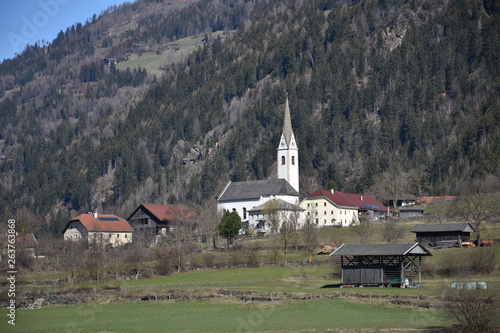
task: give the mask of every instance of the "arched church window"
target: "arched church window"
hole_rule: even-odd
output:
[[[283,165],[285,165],[285,158],[286,157],[282,156],[281,163]]]
[[[295,165],[295,156],[292,156],[292,165]]]

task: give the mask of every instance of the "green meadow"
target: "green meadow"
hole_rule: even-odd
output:
[[[216,300],[144,302],[101,304],[90,304],[79,306],[53,306],[35,310],[17,310],[16,326],[9,326],[4,319],[0,324],[0,331],[5,332],[302,332],[323,332],[340,328],[353,329],[369,328],[373,329],[402,328],[420,328],[446,324],[438,314],[427,310],[416,311],[411,309],[388,308],[371,305],[360,304],[344,300],[281,301],[273,302],[255,302],[247,303],[240,301],[214,299]]]
[[[364,332],[417,331],[431,327],[441,327],[450,324],[440,310],[419,308],[413,306],[397,304],[381,299],[376,295],[392,295],[400,298],[409,295],[439,296],[444,286],[449,286],[453,279],[438,277],[425,279],[425,287],[421,289],[377,288],[338,288],[339,279],[331,278],[332,266],[330,262],[319,265],[296,267],[266,266],[258,268],[244,268],[191,271],[164,277],[122,281],[120,289],[99,295],[98,300],[81,305],[55,305],[33,310],[16,309],[16,326],[8,325],[7,309],[1,309],[0,332],[329,332]],[[161,295],[173,290],[183,290],[195,293],[211,292],[219,289],[250,291],[265,293],[294,293],[305,295],[303,300],[289,299],[274,301],[244,301],[236,297],[222,296],[206,299],[191,300],[133,301],[123,299],[119,295]],[[497,274],[472,277],[477,281],[487,281],[490,292],[498,293],[500,282]],[[307,299],[307,295],[315,295],[342,292],[341,298],[327,299]],[[350,297],[351,293],[370,295],[369,298]],[[96,285],[87,284],[79,286],[88,288],[94,294]]]
[[[119,63],[115,66],[121,70],[125,70],[128,68],[144,68],[149,72],[159,75],[164,74],[160,69],[164,66],[183,60],[202,45],[202,41],[205,35],[199,35],[184,38],[174,41],[176,42],[167,43],[163,50],[156,52],[146,52],[139,54],[131,54],[128,60]],[[209,38],[219,38],[224,39],[229,32],[218,31],[210,34]]]
[[[250,268],[195,269],[166,276],[154,275],[150,278],[99,282],[82,282],[71,287],[64,285],[34,285],[33,280],[51,280],[65,278],[65,272],[55,272],[25,277],[26,285],[19,286],[24,294],[35,293],[37,298],[60,294],[78,297],[85,294],[92,296],[93,300],[81,305],[52,305],[33,310],[16,309],[16,326],[8,324],[7,309],[0,309],[0,332],[347,332],[424,332],[428,329],[452,325],[440,307],[422,308],[409,303],[418,295],[422,302],[435,302],[449,290],[452,282],[463,281],[484,281],[489,287],[482,293],[500,299],[500,274],[497,266],[492,274],[451,277],[440,274],[441,268],[449,263],[450,258],[467,259],[476,249],[453,249],[431,250],[433,256],[425,259],[426,271],[421,289],[382,288],[378,287],[360,288],[339,288],[340,279],[332,258],[328,256],[315,256],[315,265],[303,265],[307,258],[305,253],[291,250],[288,266],[272,264],[272,254],[267,250],[272,244],[272,239],[266,238],[253,243],[259,242],[261,267]],[[345,242],[356,242],[356,235],[348,228],[324,229],[321,240],[324,244],[336,241],[337,246]],[[176,292],[186,293],[184,300],[135,301],[142,296],[165,295]],[[273,301],[255,300],[249,301],[233,296],[239,292],[274,297]],[[495,224],[487,227],[484,236],[490,238],[499,238],[500,226]],[[375,224],[370,237],[370,242],[379,242],[383,224]],[[411,242],[414,236],[409,231],[415,222],[400,223],[405,230],[403,241]],[[494,325],[500,326],[500,314],[497,309]],[[222,262],[229,253],[219,252]],[[500,246],[495,246],[496,256],[500,257]],[[147,262],[145,266],[154,268],[155,262]],[[1,286],[0,291],[6,295],[6,286]],[[192,261],[203,260],[202,254]],[[210,294],[211,298],[195,297]],[[217,294],[221,290],[226,290],[225,295]],[[293,297],[282,297],[285,293]]]

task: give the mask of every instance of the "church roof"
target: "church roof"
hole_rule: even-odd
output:
[[[285,139],[288,148],[290,144],[293,133],[291,121],[290,111],[288,97],[286,98],[285,111],[285,115],[283,129],[283,135]]]
[[[243,200],[254,199],[258,199],[261,197],[268,197],[274,195],[282,195],[299,196],[299,194],[285,179],[274,179],[270,180],[261,180],[238,182],[229,182],[225,189],[224,189],[217,200],[222,201]]]

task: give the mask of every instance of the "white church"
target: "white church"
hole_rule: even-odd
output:
[[[271,225],[265,218],[263,211],[266,202],[270,200],[276,199],[282,212],[298,212],[302,213],[304,210],[298,206],[300,198],[299,191],[299,163],[298,148],[292,128],[289,104],[287,96],[285,106],[285,112],[283,129],[277,152],[277,179],[272,179],[238,182],[228,182],[228,183],[217,198],[218,210],[236,211],[241,218],[247,232],[253,232],[264,234],[271,231]]]

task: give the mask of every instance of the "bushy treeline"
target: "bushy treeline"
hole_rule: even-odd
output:
[[[236,30],[221,38],[211,38],[185,61],[165,67],[165,77],[154,80],[141,97],[120,106],[103,105],[97,113],[94,104],[120,93],[120,89],[99,95],[103,90],[93,85],[93,80],[110,80],[107,75],[96,76],[102,66],[79,65],[72,78],[86,85],[82,90],[77,109],[69,104],[67,88],[56,89],[44,99],[44,105],[25,111],[36,119],[51,117],[59,121],[51,132],[47,126],[34,128],[26,120],[13,131],[7,126],[0,131],[11,161],[1,163],[3,193],[0,198],[0,213],[6,214],[26,204],[39,214],[48,214],[59,203],[68,211],[88,211],[97,207],[113,211],[142,202],[192,202],[200,205],[216,194],[227,180],[235,181],[270,177],[281,127],[286,90],[290,102],[292,122],[299,146],[301,177],[323,187],[331,179],[344,191],[365,192],[389,166],[397,164],[400,170],[414,171],[420,176],[413,186],[423,194],[438,195],[451,194],[457,180],[499,173],[500,156],[498,52],[499,10],[493,2],[454,1],[446,3],[430,0],[360,2],[317,0],[313,1],[236,1],[201,1],[166,16],[149,16],[139,23],[139,29],[122,34],[125,43],[106,47],[107,52],[132,51],[137,43],[149,44],[217,30]],[[16,125],[13,108],[20,101],[15,97],[3,101],[0,107],[7,111],[0,116]],[[104,176],[111,177],[112,186],[102,193],[96,189],[96,180]],[[116,71],[116,80],[130,81],[145,74]],[[28,86],[23,91],[26,102],[38,90]],[[188,155],[193,164],[184,163]],[[86,25],[81,33],[85,37]]]
[[[248,267],[258,267],[268,264],[282,264],[281,257],[276,255],[281,249],[264,247],[258,242],[238,242],[232,248],[206,250],[207,244],[199,242],[165,243],[156,247],[147,247],[144,242],[139,241],[134,244],[129,244],[119,247],[101,246],[97,244],[90,244],[84,241],[75,242],[71,241],[63,243],[48,239],[43,239],[43,246],[38,249],[37,255],[44,254],[41,258],[34,258],[32,253],[25,249],[19,250],[18,263],[20,274],[29,275],[36,273],[63,272],[65,273],[62,283],[71,285],[87,281],[99,283],[107,281],[117,281],[151,277],[155,275],[167,276],[178,272],[201,269],[235,268]],[[295,263],[306,265],[306,261]]]

